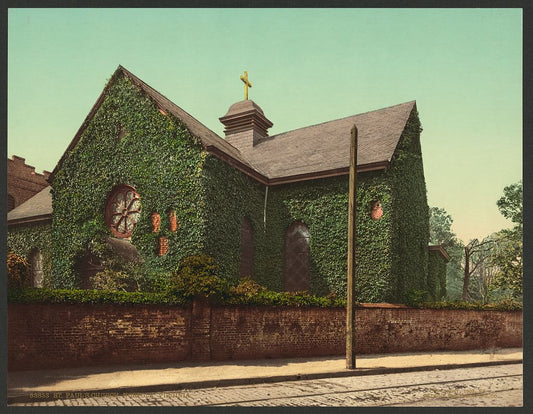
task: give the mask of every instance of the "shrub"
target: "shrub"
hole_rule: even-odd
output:
[[[204,254],[189,256],[183,259],[173,276],[171,282],[171,291],[185,298],[200,297],[222,297],[229,293],[229,284],[224,280],[217,276],[217,268],[214,259]]]
[[[249,277],[244,277],[246,278],[241,279],[237,285],[231,288],[231,293],[238,295],[241,295],[246,297],[250,297],[256,295],[260,292],[264,292],[268,289],[264,286],[259,284]]]
[[[142,284],[141,289],[142,291],[153,292],[167,292],[171,290],[173,277],[172,272],[164,273],[166,272],[153,272],[145,274],[145,279]]]
[[[31,287],[30,266],[26,260],[26,259],[10,251],[7,256],[7,265],[8,289],[17,288]]]
[[[110,269],[106,269],[103,271],[98,273],[94,276],[90,278],[91,283],[94,289],[110,291],[139,291],[140,287],[138,282],[135,277],[125,272]]]

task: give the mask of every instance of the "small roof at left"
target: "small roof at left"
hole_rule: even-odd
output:
[[[18,224],[50,221],[52,216],[52,203],[51,186],[47,186],[37,194],[12,210],[8,212],[7,218],[9,226]]]

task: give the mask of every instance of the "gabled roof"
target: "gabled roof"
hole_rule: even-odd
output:
[[[192,134],[199,138],[205,149],[219,155],[227,161],[250,175],[262,175],[259,168],[255,168],[245,159],[238,150],[182,109],[120,65],[119,65],[84,121],[51,174],[49,180],[51,182],[56,173],[72,149],[76,146],[89,122],[93,117],[102,103],[110,87],[118,75],[122,74],[128,78],[154,101],[159,108],[172,114],[182,121]]]
[[[170,113],[182,121],[192,134],[198,138],[207,151],[256,179],[263,184],[272,185],[337,175],[343,175],[349,172],[350,131],[355,122],[358,129],[358,171],[361,172],[386,168],[392,157],[411,112],[416,108],[416,102],[412,101],[382,109],[302,128],[268,137],[258,144],[245,156],[240,151],[174,103],[138,78],[120,65],[117,69],[83,123],[50,176],[50,182],[69,152],[75,147],[87,125],[100,106],[110,86],[118,75],[122,74],[127,77],[145,93],[162,110]]]
[[[385,167],[391,160],[401,135],[412,110],[416,108],[416,102],[412,101],[386,108],[302,128],[272,136],[263,140],[250,152],[249,159],[252,164],[260,168],[271,180],[288,178],[292,176],[307,175],[330,171],[348,172],[350,159],[349,154],[351,130],[355,123],[358,130],[358,170],[380,169]]]
[[[9,226],[13,225],[31,223],[46,222],[51,220],[52,212],[52,197],[50,191],[52,187],[48,186],[26,201],[12,210],[8,212],[7,218]]]

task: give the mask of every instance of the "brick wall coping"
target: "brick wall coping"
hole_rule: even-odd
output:
[[[408,306],[403,304],[383,303],[360,303],[356,305],[356,307],[361,308],[389,308],[387,309],[396,308],[403,308],[407,309],[411,307]]]

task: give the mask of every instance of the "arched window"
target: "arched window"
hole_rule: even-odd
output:
[[[10,211],[15,208],[15,198],[10,194],[8,195],[7,204],[7,211]]]
[[[254,252],[254,244],[253,246],[254,239],[253,228],[250,221],[246,218],[243,218],[241,225],[241,237],[240,260],[240,277],[253,277],[253,272],[254,262],[253,258]]]
[[[306,226],[300,222],[295,222],[287,229],[285,239],[285,260],[284,271],[285,291],[302,291],[309,290],[310,286],[309,265],[310,248],[309,245],[309,232]]]
[[[32,286],[36,288],[42,288],[43,284],[43,276],[42,263],[42,257],[41,253],[38,249],[34,249],[30,254],[29,259],[30,259],[32,279]]]

